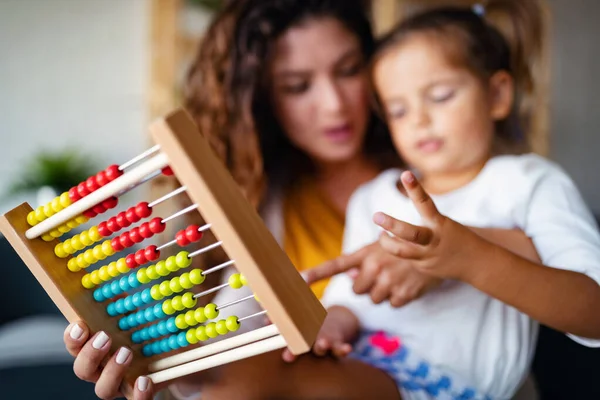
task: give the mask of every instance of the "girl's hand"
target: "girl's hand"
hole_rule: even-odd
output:
[[[108,356],[112,340],[103,332],[99,332],[91,337],[88,327],[82,321],[68,325],[64,333],[64,340],[67,350],[75,359],[73,370],[77,377],[85,381],[95,383],[95,394],[102,399],[113,399],[119,397],[124,397],[135,400],[151,400],[155,389],[151,381],[146,377],[139,377],[136,381],[132,393],[125,393],[121,388],[124,375],[132,360],[132,352],[127,348],[122,348],[112,355],[104,367],[100,366],[102,361]]]
[[[480,237],[470,229],[439,213],[431,198],[425,191],[411,172],[404,172],[401,177],[402,183],[408,195],[422,217],[423,226],[416,226],[396,219],[383,213],[376,213],[373,221],[392,235],[383,232],[379,240],[380,246],[386,251],[406,261],[407,265],[425,274],[444,279],[453,279],[466,280],[472,266],[483,265],[476,260],[484,260],[487,252],[495,247]]]

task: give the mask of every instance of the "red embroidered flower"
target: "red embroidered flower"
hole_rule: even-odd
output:
[[[370,341],[371,345],[377,347],[383,351],[387,355],[393,354],[396,351],[401,347],[401,343],[399,338],[395,337],[387,337],[383,332],[379,332],[371,336]]]

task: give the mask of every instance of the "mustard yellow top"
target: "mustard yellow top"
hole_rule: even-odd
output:
[[[305,180],[286,193],[283,205],[284,229],[284,240],[283,244],[284,250],[292,262],[299,271],[309,269],[328,260],[338,257],[341,253],[345,218],[326,197],[312,181]],[[328,279],[314,283],[311,287],[316,296],[320,299],[328,283]]]

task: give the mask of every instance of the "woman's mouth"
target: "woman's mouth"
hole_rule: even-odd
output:
[[[336,143],[340,143],[345,142],[351,139],[353,135],[353,132],[349,124],[340,125],[326,129],[325,132],[325,136],[331,141]]]
[[[439,150],[443,145],[443,140],[441,139],[429,138],[431,139],[424,139],[417,142],[417,147],[421,152],[428,153],[433,153]]]

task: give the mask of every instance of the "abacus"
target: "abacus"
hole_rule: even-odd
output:
[[[255,209],[246,199],[230,174],[186,111],[179,109],[152,123],[149,130],[154,143],[153,147],[121,165],[112,165],[35,210],[25,202],[0,217],[0,230],[68,321],[84,320],[92,332],[103,330],[112,337],[112,353],[122,346],[131,347],[134,357],[125,380],[130,389],[138,375],[147,375],[155,384],[287,346],[295,355],[309,351],[325,317],[326,311],[266,227]],[[118,205],[121,196],[161,174],[174,176],[181,187],[151,202],[141,202],[85,230],[83,225]],[[188,225],[167,242],[149,245],[133,252],[132,247],[163,232],[170,221],[190,212],[198,212],[206,225]],[[209,304],[196,308],[198,297],[220,290],[234,290],[245,285],[254,293],[227,304]],[[193,204],[166,217],[154,215],[156,206],[185,192]],[[203,269],[192,267],[193,257],[218,247],[228,255],[226,262]],[[243,301],[258,301],[262,312],[218,319],[220,310]],[[222,285],[200,290],[206,275],[226,267],[235,268],[236,272]],[[247,319],[267,316],[271,324],[243,333],[233,334]],[[215,243],[197,248],[192,248],[208,229],[216,239]],[[166,247],[176,250],[169,257],[160,257]],[[117,260],[104,264],[104,259],[123,255]],[[76,227],[80,232],[63,238]]]

